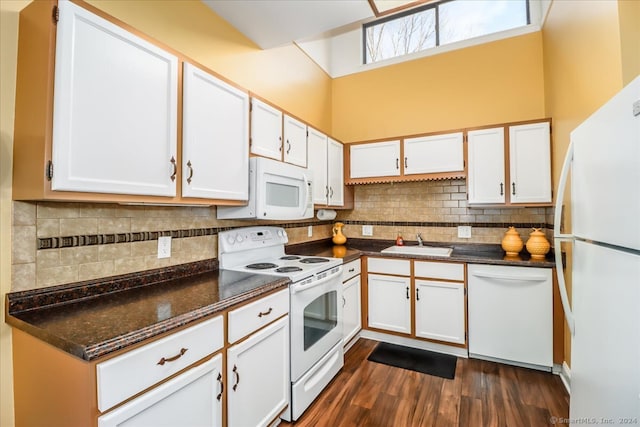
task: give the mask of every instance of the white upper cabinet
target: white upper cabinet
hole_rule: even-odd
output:
[[[177,172],[177,125],[178,61],[177,57],[70,2],[59,2],[60,18],[57,27],[55,70],[52,160],[54,171],[52,182],[52,190],[163,196],[175,196]]]
[[[320,132],[310,127],[309,128],[308,146],[309,154],[309,168],[312,174],[313,180],[313,196],[314,204],[321,205],[340,206],[344,205],[343,145]]]
[[[255,98],[251,98],[251,153],[279,160],[282,160],[282,123],[283,115],[281,111]]]
[[[400,176],[400,140],[350,145],[350,178],[359,178],[389,176]]]
[[[312,178],[313,192],[313,200],[314,204],[323,205],[327,204],[328,198],[328,183],[327,170],[328,166],[327,149],[327,136],[313,128],[309,128],[308,145],[308,156],[309,160],[308,165]]]
[[[504,136],[504,127],[468,131],[468,175],[467,180],[468,204],[505,204],[505,192],[507,191],[505,183]]]
[[[328,163],[327,170],[328,184],[329,186],[328,205],[333,206],[344,206],[344,172],[343,163],[344,149],[342,144],[328,137],[327,153]]]
[[[307,125],[287,115],[284,115],[284,122],[283,126],[284,142],[284,161],[293,164],[303,167],[307,167]]]
[[[552,194],[550,152],[550,122],[543,122],[509,127],[510,177],[510,186],[509,190],[511,203],[552,203]]]
[[[183,197],[198,197],[214,199],[244,200],[248,199],[249,118],[249,99],[248,94],[228,84],[191,64],[184,63],[183,122],[182,191]]]
[[[546,120],[535,123],[507,126],[488,129],[468,131],[468,203],[481,205],[500,204],[514,205],[539,204],[550,204],[552,200],[551,185],[550,122]],[[508,155],[505,145],[505,135],[508,131]]]
[[[408,138],[403,141],[404,147],[404,175],[462,171],[464,170],[463,137],[462,131],[456,133],[435,135],[412,138]]]

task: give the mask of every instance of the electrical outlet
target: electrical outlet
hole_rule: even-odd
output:
[[[471,238],[471,226],[458,226],[458,238]]]
[[[373,236],[373,226],[371,225],[363,225],[362,228],[362,236]]]
[[[171,257],[171,236],[161,236],[159,237],[158,238],[158,259]]]
[[[308,237],[312,237],[313,235],[313,226],[309,225],[308,228]]]

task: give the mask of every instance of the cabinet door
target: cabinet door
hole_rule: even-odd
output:
[[[343,345],[346,345],[358,332],[361,328],[361,301],[360,276],[358,275],[345,283],[343,293]]]
[[[279,160],[282,160],[282,118],[283,116],[281,111],[252,97],[251,102],[251,153]]]
[[[133,400],[98,418],[98,427],[145,427],[149,426],[166,427],[180,426],[189,427],[217,427],[222,426],[222,355],[219,354],[205,363],[188,370],[184,373],[139,396]]]
[[[465,323],[464,284],[416,279],[416,336],[426,338],[461,344],[465,344]]]
[[[400,277],[372,274],[368,274],[368,327],[409,334],[411,333],[411,302],[410,277]]]
[[[248,199],[249,116],[249,98],[247,93],[233,87],[190,64],[184,63],[183,124],[182,195],[186,197],[199,197],[217,199],[244,200]]]
[[[329,191],[329,199],[328,204],[334,206],[344,206],[344,182],[343,157],[344,153],[342,144],[330,138],[329,137],[327,149],[328,165],[327,171]]]
[[[385,176],[400,176],[400,140],[393,140],[395,141],[350,145],[350,178],[359,178]]]
[[[290,163],[303,167],[307,167],[307,126],[303,123],[289,116],[285,115],[283,128],[284,138],[284,161]]]
[[[505,183],[504,142],[504,127],[497,128],[468,131],[468,174],[467,179],[469,204],[490,204],[505,203],[505,193],[507,189]]]
[[[70,2],[59,2],[60,17],[57,27],[55,70],[52,156],[54,172],[52,182],[52,190],[167,196],[176,196],[177,126],[178,61],[175,56]]]
[[[328,198],[329,190],[327,176],[328,165],[327,152],[327,136],[313,128],[309,128],[308,145],[308,166],[312,177],[313,191],[313,200],[314,204],[324,205],[328,204]]]
[[[246,340],[228,349],[227,354],[227,374],[228,426],[267,426],[282,412],[289,403],[289,391],[290,387],[289,372],[289,320],[286,316],[252,335]]]
[[[510,186],[509,190],[511,203],[551,203],[551,175],[550,152],[550,122],[541,122],[532,124],[513,126],[509,127]]]
[[[463,132],[456,132],[458,133],[437,135],[405,139],[403,143],[404,145],[404,175],[417,174],[464,171],[463,138]]]

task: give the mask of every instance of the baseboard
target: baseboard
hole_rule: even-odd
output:
[[[400,345],[452,355],[465,358],[468,358],[468,352],[466,348],[455,347],[437,343],[409,338],[367,330],[363,329],[360,333],[360,337],[379,341]]]
[[[358,341],[361,335],[361,333],[359,332],[355,335],[354,335],[348,343],[344,344],[344,348],[343,349],[345,354],[357,341]]]
[[[565,363],[567,362],[563,362],[561,371],[560,371],[559,375],[568,393],[571,394],[570,388],[571,376],[571,372],[570,367]]]

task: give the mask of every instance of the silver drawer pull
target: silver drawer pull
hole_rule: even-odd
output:
[[[163,357],[160,360],[157,364],[159,365],[163,365],[167,362],[172,362],[178,359],[188,351],[189,350],[185,348],[181,348],[180,353],[172,357],[168,358]]]
[[[270,314],[271,314],[272,310],[272,307],[271,307],[267,310],[269,311],[264,312],[260,312],[258,315],[258,317],[259,317],[262,318],[260,317],[266,316]]]

